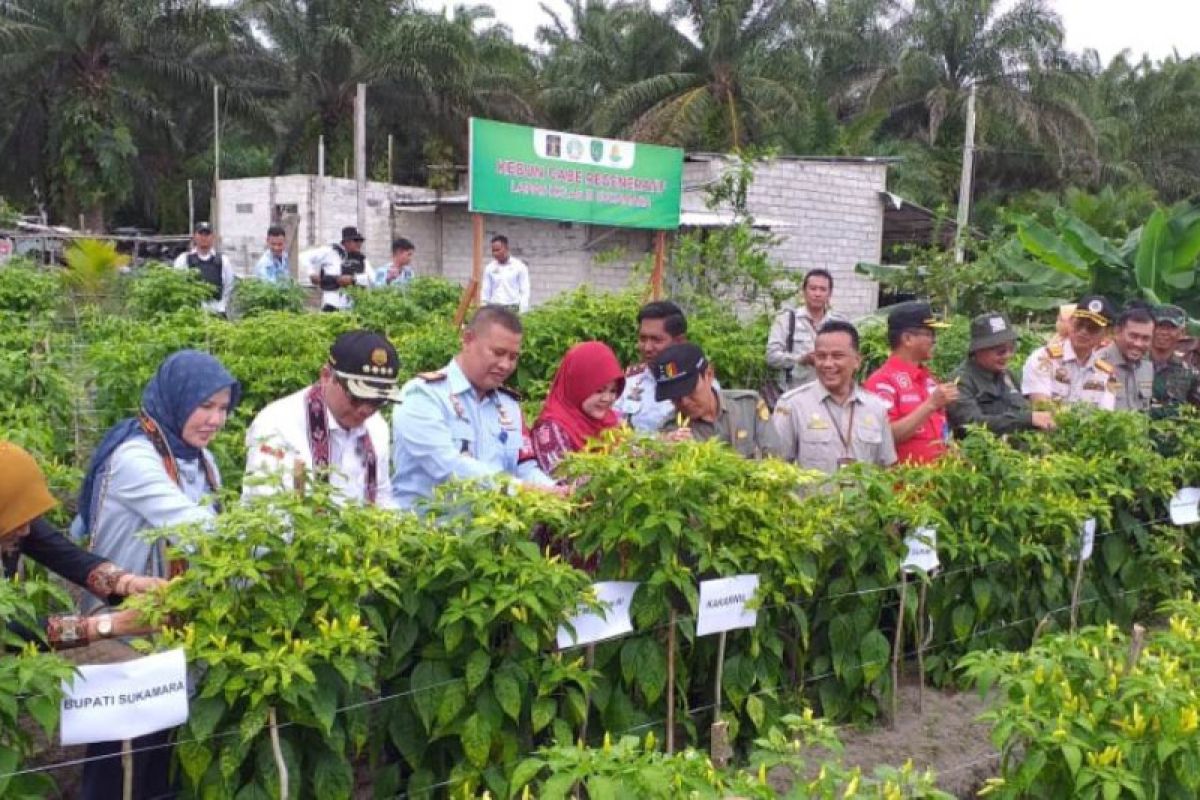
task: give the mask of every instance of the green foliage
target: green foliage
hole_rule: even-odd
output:
[[[1004,294],[996,287],[1003,273],[986,251],[975,259],[962,264],[955,263],[953,253],[937,248],[917,248],[902,254],[908,264],[901,266],[860,263],[856,265],[856,271],[873,279],[896,294],[910,294],[928,298],[935,309],[947,314],[956,314],[970,317],[990,311],[1007,310]]]
[[[1165,603],[1161,610],[1169,616],[1169,628],[1151,631],[1139,656],[1131,652],[1130,638],[1112,625],[1088,628],[1075,635],[1058,635],[1040,641],[1026,653],[979,652],[964,658],[961,666],[968,678],[984,692],[994,689],[999,701],[982,718],[993,724],[992,740],[1003,750],[1002,777],[991,780],[982,794],[1002,798],[1045,797],[1122,798],[1195,796],[1200,790],[1200,776],[1194,768],[1200,758],[1200,708],[1197,704],[1197,665],[1200,661],[1200,606],[1190,598]]]
[[[59,299],[60,287],[57,271],[41,267],[28,259],[15,258],[0,267],[0,310],[5,318],[11,317],[29,319],[43,317],[53,312]]]
[[[298,313],[304,310],[308,294],[305,289],[291,282],[278,285],[266,281],[248,279],[236,281],[231,298],[231,314],[238,318],[244,318],[270,311],[283,311]]]
[[[177,270],[166,264],[149,263],[138,269],[127,278],[126,294],[126,307],[131,317],[140,320],[152,320],[158,317],[172,314],[183,309],[198,308],[203,301],[212,299],[215,287],[203,281],[194,270]]]
[[[716,769],[706,754],[690,749],[669,756],[656,750],[653,732],[642,741],[628,735],[613,741],[606,735],[602,748],[587,748],[580,744],[547,748],[522,763],[513,779],[512,794],[527,786],[535,787],[535,796],[544,800],[573,797],[577,787],[583,786],[589,797],[688,798],[719,800],[729,797],[796,800],[836,800],[876,798],[923,798],[949,800],[951,796],[936,789],[932,772],[918,773],[910,762],[901,768],[879,767],[873,776],[863,777],[860,770],[847,768],[834,759],[814,765],[801,754],[806,749],[838,750],[841,746],[831,728],[808,712],[803,717],[792,715],[782,718],[783,727],[773,727],[767,735],[755,741],[756,751],[751,755],[749,769]],[[785,768],[793,778],[790,790],[780,793],[768,779],[768,769]]]
[[[115,292],[115,287],[120,270],[128,264],[129,256],[118,254],[114,242],[89,239],[73,240],[65,253],[67,268],[62,277],[63,284],[73,292],[77,300],[85,304],[98,305],[109,299]]]
[[[935,376],[946,378],[967,358],[970,339],[970,319],[961,316],[948,319],[951,327],[937,332],[937,339],[929,368]],[[861,339],[860,346],[863,362],[860,374],[864,379],[888,358],[890,351],[887,340],[886,320],[877,317],[859,325]],[[1033,350],[1045,344],[1045,339],[1036,329],[1014,324],[1019,334],[1016,353],[1008,366],[1019,375],[1024,361]]]
[[[24,760],[36,752],[38,743],[31,727],[25,724],[26,718],[32,719],[47,739],[52,736],[58,723],[62,681],[71,679],[74,668],[62,658],[37,650],[37,643],[45,644],[39,618],[50,607],[65,607],[70,601],[61,590],[41,580],[0,581],[0,795],[9,798],[35,799],[50,796],[56,791],[53,779],[45,773],[11,775],[20,769]],[[13,628],[22,628],[38,637],[27,643]]]

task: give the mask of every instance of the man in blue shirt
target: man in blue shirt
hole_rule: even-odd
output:
[[[271,225],[267,232],[267,250],[262,254],[255,267],[255,274],[260,280],[277,285],[285,285],[291,282],[292,278],[286,247],[286,233],[283,227],[276,225]]]
[[[408,239],[401,237],[394,240],[392,244],[392,261],[388,266],[376,268],[375,282],[376,286],[405,286],[414,279],[415,273],[411,264],[415,250],[415,245]]]
[[[392,491],[399,507],[409,508],[432,496],[435,487],[454,478],[486,478],[503,472],[532,487],[555,488],[555,481],[542,472],[527,441],[517,393],[503,385],[516,368],[523,331],[518,315],[500,306],[482,306],[463,332],[461,350],[441,371],[422,374],[406,383],[392,421],[393,451]]]

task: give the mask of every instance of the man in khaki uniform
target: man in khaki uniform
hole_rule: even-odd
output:
[[[772,419],[780,457],[801,467],[830,474],[851,463],[864,462],[888,467],[898,461],[886,407],[882,400],[858,386],[854,378],[861,364],[858,333],[854,326],[845,321],[829,321],[821,329],[814,344],[814,359],[817,381],[789,391],[780,398]]]
[[[657,401],[671,400],[677,413],[665,422],[661,429],[669,440],[706,440],[718,437],[746,458],[760,458],[775,453],[775,438],[769,422],[770,412],[758,393],[750,390],[719,390],[714,387],[714,369],[698,346],[688,341],[667,347],[657,358],[653,366],[656,382],[655,397]]]
[[[1059,344],[1050,344],[1034,351],[1025,362],[1021,383],[1022,391],[1032,402],[1045,401],[1088,404],[1111,411],[1116,405],[1113,365],[1099,357],[1098,349],[1114,318],[1111,304],[1103,296],[1093,295],[1082,298],[1072,313],[1071,328],[1067,339]]]
[[[1148,412],[1152,401],[1155,366],[1147,356],[1152,343],[1155,325],[1153,316],[1148,307],[1130,305],[1118,315],[1113,342],[1099,351],[1099,358],[1114,366],[1112,386],[1115,397],[1114,409]]]
[[[833,276],[825,269],[814,269],[805,274],[802,286],[803,304],[798,308],[786,308],[776,315],[770,331],[766,347],[766,364],[775,371],[772,376],[781,392],[813,381],[815,377],[814,347],[817,334],[824,322],[830,320],[848,321],[845,316],[830,307],[830,298],[833,286]]]

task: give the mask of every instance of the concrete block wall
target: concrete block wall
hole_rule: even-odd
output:
[[[881,257],[883,226],[882,208],[878,193],[886,188],[886,163],[778,159],[757,169],[748,197],[749,208],[755,216],[785,223],[771,231],[782,240],[773,253],[783,265],[801,272],[820,267],[829,270],[834,277],[833,304],[854,318],[876,310],[878,284],[854,272],[855,265],[861,261],[878,263]],[[716,161],[685,163],[685,208],[704,209],[704,184],[719,177],[726,165]]]

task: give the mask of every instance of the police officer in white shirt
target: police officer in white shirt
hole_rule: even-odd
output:
[[[380,411],[384,404],[398,399],[399,360],[395,349],[385,337],[373,331],[359,330],[341,334],[334,343],[316,383],[265,407],[253,421],[246,435],[248,454],[243,496],[248,497],[296,488],[296,477],[329,482],[340,502],[357,502],[395,509],[391,485],[390,431]]]
[[[193,248],[177,257],[173,263],[175,269],[185,270],[189,269],[196,270],[200,278],[214,288],[214,299],[203,304],[204,309],[223,316],[226,312],[235,282],[234,272],[228,258],[214,249],[214,231],[209,222],[201,222],[196,225],[193,238]]]
[[[318,284],[322,290],[322,311],[337,311],[350,308],[353,303],[343,289],[353,285],[368,287],[373,286],[373,271],[362,250],[363,236],[354,225],[342,228],[341,242],[324,247],[311,254],[309,262],[312,282]]]
[[[494,259],[487,264],[484,271],[481,295],[481,305],[493,304],[505,306],[523,313],[529,309],[530,301],[530,286],[528,268],[524,262],[510,255],[508,239],[503,235],[495,235],[491,241],[491,251]]]

